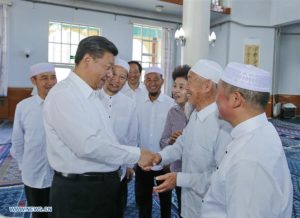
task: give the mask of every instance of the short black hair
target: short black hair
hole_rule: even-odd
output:
[[[136,64],[138,67],[140,74],[142,72],[142,68],[141,64],[137,61],[131,60],[133,61],[129,61],[128,63],[129,65],[132,64]]]
[[[75,57],[75,64],[77,65],[81,61],[85,54],[89,54],[90,55],[94,58],[102,58],[105,52],[109,52],[113,54],[115,57],[118,53],[118,50],[116,46],[110,41],[106,38],[101,36],[90,36],[81,40],[78,46]]]
[[[176,78],[181,77],[185,78],[187,81],[187,75],[189,71],[192,68],[188,65],[179,65],[181,66],[177,66],[174,70],[172,74],[173,81],[177,80],[176,79]]]

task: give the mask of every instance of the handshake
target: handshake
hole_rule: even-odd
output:
[[[152,167],[157,165],[161,162],[161,158],[160,154],[151,152],[147,150],[141,149],[141,153],[140,158],[138,162],[138,164],[143,170],[147,171],[151,170]]]

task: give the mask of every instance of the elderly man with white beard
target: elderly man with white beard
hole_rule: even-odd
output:
[[[219,118],[219,113],[215,102],[217,90],[217,82],[219,81],[220,75],[223,71],[219,64],[209,60],[199,60],[191,69],[188,74],[188,85],[187,89],[188,93],[189,103],[193,105],[195,109],[190,117],[189,122],[181,135],[172,146],[168,146],[156,155],[156,164],[166,165],[182,158],[182,172],[175,172],[156,177],[157,181],[164,181],[153,190],[160,193],[178,186],[182,188],[181,205],[181,216],[187,218],[196,218],[200,217],[201,211],[201,202],[209,186],[212,173],[217,169],[220,162],[225,153],[226,147],[231,139],[229,132],[230,130],[230,125]]]

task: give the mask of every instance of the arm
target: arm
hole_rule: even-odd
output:
[[[166,165],[171,163],[177,160],[180,160],[182,157],[183,150],[185,137],[185,129],[183,132],[183,135],[179,136],[176,141],[172,146],[168,146],[166,147],[161,151],[159,153],[161,157],[161,163],[162,165]]]
[[[16,110],[14,120],[12,136],[12,146],[10,150],[11,155],[15,158],[18,164],[19,169],[22,170],[22,163],[24,151],[24,133],[23,126],[21,120],[21,111],[20,104],[18,104],[16,108]]]
[[[97,128],[90,126],[86,119],[89,119],[90,114],[86,114],[86,112],[76,100],[71,97],[67,97],[61,92],[57,92],[54,97],[53,94],[50,99],[46,100],[44,107],[44,115],[46,131],[46,134],[55,134],[63,143],[66,146],[79,158],[91,160],[96,162],[114,165],[133,164],[138,161],[140,154],[140,149],[130,146],[120,145],[108,135],[104,127],[104,123],[97,126]],[[81,114],[86,116],[77,116]]]
[[[189,188],[193,190],[197,193],[203,197],[207,190],[208,190],[210,183],[211,176],[213,172],[212,171],[208,171],[201,173],[190,173],[178,172],[177,174],[176,185],[180,187]]]

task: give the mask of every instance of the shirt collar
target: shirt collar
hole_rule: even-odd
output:
[[[85,81],[81,79],[78,75],[71,71],[70,75],[69,76],[72,81],[79,87],[80,91],[84,96],[85,98],[89,98],[94,92],[95,94],[95,90],[92,89]]]
[[[101,99],[111,99],[113,96],[108,95],[104,90],[103,88],[99,91],[99,95]]]
[[[202,122],[212,113],[216,111],[217,111],[217,106],[215,102],[212,103],[204,108],[198,112],[197,111],[197,116],[200,121]]]
[[[163,102],[164,98],[164,97],[162,93],[160,93],[158,98],[155,100],[153,101],[156,102],[154,101]],[[149,97],[149,93],[148,92],[145,96],[145,102],[150,101],[151,101]]]
[[[237,125],[231,132],[231,136],[234,138],[238,138],[245,134],[246,134],[253,131],[255,129],[261,126],[266,124],[266,122],[268,122],[267,118],[265,113],[261,113],[263,114],[258,115],[247,120]]]
[[[44,103],[44,99],[42,99],[38,94],[36,95],[35,96],[36,102],[40,105],[42,105]]]
[[[133,88],[132,90],[128,83],[128,81],[127,81],[124,86],[123,88],[125,91],[130,90],[134,92],[136,92],[143,89],[142,86],[145,85],[141,82],[139,82],[139,87],[138,85],[137,89],[133,90]]]

